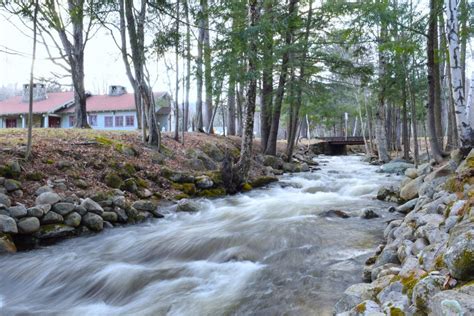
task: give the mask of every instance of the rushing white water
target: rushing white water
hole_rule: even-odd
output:
[[[383,224],[392,215],[386,211],[388,204],[373,200],[379,186],[399,181],[398,177],[390,177],[375,172],[376,168],[361,162],[361,158],[356,156],[342,157],[322,157],[322,170],[285,177],[269,188],[214,200],[200,200],[201,211],[193,214],[173,212],[171,207],[165,219],[151,221],[145,224],[112,229],[94,236],[77,238],[46,248],[0,258],[0,315],[331,315],[333,306],[346,287],[360,281],[363,261],[381,240]],[[376,207],[382,218],[367,220],[361,219],[357,216],[364,207]],[[327,210],[342,210],[354,216],[346,219],[322,216]]]

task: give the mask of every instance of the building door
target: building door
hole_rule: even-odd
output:
[[[60,119],[61,121],[60,117],[55,117],[51,116],[47,119],[49,119],[49,128],[60,128]]]
[[[17,119],[6,119],[6,128],[16,128],[17,126]]]

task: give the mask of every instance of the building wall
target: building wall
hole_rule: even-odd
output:
[[[93,129],[104,130],[134,130],[138,128],[137,116],[135,111],[120,111],[115,112],[96,112],[88,113],[89,121]],[[71,124],[70,117],[74,117],[74,113],[69,113],[62,116],[61,119],[61,128],[69,128],[73,127]],[[133,116],[133,126],[127,126],[126,117],[129,116]],[[112,126],[106,126],[106,118],[111,118],[112,122]],[[119,123],[121,116],[122,120],[123,126],[117,126],[116,123]],[[91,117],[95,116],[95,124],[91,124]]]

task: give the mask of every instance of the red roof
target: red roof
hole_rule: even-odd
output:
[[[97,112],[116,111],[120,111],[135,110],[135,102],[133,93],[127,93],[122,95],[117,96],[101,95],[92,95],[86,99],[86,104],[87,112]],[[70,107],[60,112],[63,113],[70,113],[74,112],[74,107]]]
[[[89,96],[86,100],[86,104],[87,112],[125,111],[130,110],[135,110],[135,102],[133,93],[127,93],[119,96],[98,95]],[[58,93],[48,93],[47,100],[37,101],[33,103],[33,113],[42,113],[51,112],[59,110],[58,113],[70,113],[74,112],[74,106],[69,106],[61,111],[60,107],[72,101],[73,101],[73,92],[62,92]],[[28,113],[28,103],[21,101],[21,96],[17,96],[0,102],[0,115]],[[159,92],[154,94],[156,98],[161,98],[167,93],[163,92]]]
[[[59,92],[57,93],[48,93],[47,99],[33,102],[33,113],[44,113],[52,111],[61,106],[73,100],[74,96],[74,92]],[[17,114],[23,114],[28,113],[29,109],[29,102],[23,102],[21,96],[16,96],[5,100],[0,101],[0,115]]]

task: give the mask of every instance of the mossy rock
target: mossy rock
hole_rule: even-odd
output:
[[[96,136],[95,139],[96,142],[102,145],[110,146],[114,144],[114,141],[104,136]]]
[[[174,171],[173,171],[167,167],[164,167],[160,169],[160,175],[165,178],[170,178],[174,173]]]
[[[131,178],[129,178],[125,180],[120,188],[121,189],[127,191],[131,193],[135,193],[138,191],[138,187],[136,182],[135,179]]]
[[[79,188],[83,189],[87,189],[89,186],[89,184],[83,179],[76,179],[74,182],[75,185]]]
[[[270,183],[278,181],[278,178],[270,176],[263,176],[255,179],[250,182],[250,185],[255,188],[264,186]]]
[[[393,307],[390,307],[390,316],[405,316],[405,312],[399,308],[395,307],[391,306]]]
[[[221,171],[214,171],[212,172],[207,172],[206,175],[211,179],[215,186],[219,186],[223,184],[222,173]]]
[[[99,202],[104,201],[114,196],[114,193],[110,191],[97,191],[93,196],[89,197],[96,202]]]
[[[104,182],[108,187],[117,189],[121,188],[124,183],[123,183],[122,179],[117,173],[113,172],[110,172],[106,174],[104,178]]]
[[[16,179],[20,176],[21,172],[21,168],[17,160],[14,161],[10,161],[3,165],[0,165],[0,177],[3,177]]]
[[[50,165],[54,164],[56,162],[54,160],[50,159],[45,159],[47,160],[43,160],[43,163]]]
[[[242,187],[242,190],[246,192],[252,190],[252,185],[248,183],[244,183]]]
[[[182,191],[186,194],[191,196],[196,194],[197,192],[197,191],[196,187],[194,183],[184,183],[180,186],[182,186]]]
[[[181,193],[174,196],[175,201],[176,200],[179,200],[189,198],[189,195],[188,195],[184,193]]]
[[[137,177],[135,177],[135,181],[138,186],[138,187],[143,188],[148,188],[149,186],[148,182],[144,179]]]
[[[40,181],[44,179],[45,177],[45,176],[42,172],[38,171],[32,171],[34,172],[30,172],[25,175],[25,179],[31,181]]]
[[[214,197],[218,197],[222,196],[226,194],[226,192],[224,188],[217,188],[213,189],[208,189],[198,192],[198,196],[203,197],[211,198]]]
[[[363,314],[366,310],[366,304],[367,303],[363,302],[359,304],[353,309],[358,313]]]
[[[123,168],[128,174],[132,175],[137,171],[135,167],[134,165],[133,167],[133,165],[129,163],[125,163],[123,166]]]

